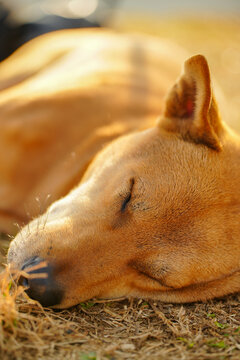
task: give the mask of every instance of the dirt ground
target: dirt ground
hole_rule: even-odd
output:
[[[158,359],[171,360],[214,359],[219,360],[228,359],[235,360],[240,359],[240,294],[204,303],[184,304],[167,304],[139,299],[125,299],[117,301],[100,302],[93,300],[64,311],[54,311],[42,308],[36,303],[26,298],[19,287],[17,290],[6,272],[0,275],[0,359],[61,359],[85,360],[106,359]],[[199,53],[205,54],[209,61],[213,74],[225,91],[228,106],[227,115],[234,128],[240,131],[240,23],[235,19],[210,19],[206,17],[199,19],[152,19],[140,18],[130,19],[117,17],[113,26],[119,29],[148,32],[155,35],[169,38],[188,49],[190,54]],[[3,235],[0,239],[0,256],[3,262],[9,242]]]
[[[239,304],[240,296],[236,295],[227,298],[206,303],[199,303],[184,305],[165,304],[158,302],[139,300],[134,299],[110,302],[100,302],[90,301],[79,305],[69,310],[61,311],[44,310],[36,303],[25,300],[22,294],[8,295],[8,286],[3,289],[5,295],[0,300],[0,318],[1,322],[0,333],[0,356],[1,360],[10,359],[72,359],[76,360],[115,359],[165,359],[239,359],[240,351],[240,323]]]

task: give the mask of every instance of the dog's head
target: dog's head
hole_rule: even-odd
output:
[[[199,55],[186,60],[183,73],[168,95],[164,112],[156,127],[117,139],[100,152],[90,165],[79,186],[63,198],[52,204],[44,215],[34,220],[20,232],[11,244],[7,261],[36,277],[22,280],[29,287],[28,294],[45,305],[61,308],[70,306],[93,297],[108,298],[123,296],[135,296],[157,298],[164,301],[179,302],[202,300],[240,290],[240,251],[239,236],[240,194],[239,181],[240,149],[239,140],[221,122],[212,90],[208,65],[204,57]],[[38,278],[39,273],[45,273],[45,277]]]

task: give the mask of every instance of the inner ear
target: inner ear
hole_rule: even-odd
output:
[[[197,55],[187,60],[184,65],[184,69],[182,74],[168,94],[165,104],[163,115],[160,121],[160,126],[164,128],[168,131],[178,133],[185,140],[203,144],[215,150],[221,150],[221,144],[220,138],[222,126],[216,102],[212,92],[211,78],[209,68],[206,59],[201,55]]]
[[[166,100],[164,115],[165,116],[170,118],[185,119],[193,118],[196,105],[196,85],[193,80],[187,82],[182,76],[177,83],[173,87]]]

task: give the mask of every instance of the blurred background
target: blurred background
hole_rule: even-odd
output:
[[[182,46],[189,51],[189,56],[200,52],[207,57],[213,74],[224,91],[226,98],[227,115],[232,126],[240,132],[240,0],[203,0],[199,1],[187,0],[89,0],[0,0],[0,61],[7,57],[23,43],[37,36],[47,32],[65,28],[96,27],[104,26],[116,29],[120,31],[142,32],[156,36],[168,38]]]

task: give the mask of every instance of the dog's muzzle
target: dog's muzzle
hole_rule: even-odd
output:
[[[45,260],[36,256],[26,260],[21,269],[26,275],[23,274],[19,279],[19,284],[26,288],[25,291],[29,297],[33,299],[38,301],[41,305],[46,307],[58,305],[61,301],[63,297],[63,291],[54,279],[53,272],[53,267]]]

